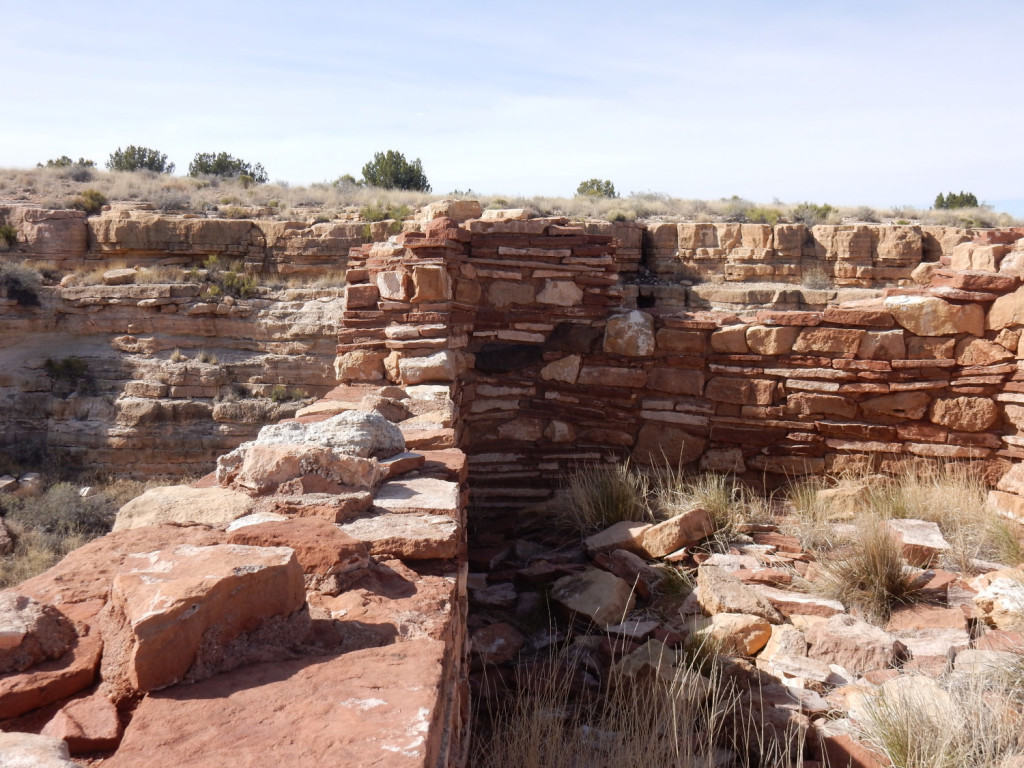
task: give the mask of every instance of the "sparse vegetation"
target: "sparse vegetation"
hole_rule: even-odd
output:
[[[859,613],[867,620],[877,623],[884,623],[894,606],[912,603],[920,597],[919,589],[914,582],[914,576],[906,572],[900,545],[878,519],[868,517],[859,521],[857,537],[843,549],[834,551],[821,561],[822,575],[815,584],[822,594],[839,601],[850,610]]]
[[[99,214],[108,201],[107,197],[101,191],[91,188],[84,190],[76,197],[69,201],[68,207],[79,210],[84,211],[87,216]]]
[[[834,219],[838,219],[838,209],[828,204],[818,204],[805,202],[793,207],[789,212],[789,216],[793,221],[803,223],[809,226],[820,224],[828,223]]]
[[[289,388],[281,384],[275,384],[270,391],[269,398],[273,401],[278,403],[302,400],[309,396],[305,391],[298,388]]]
[[[207,364],[217,364],[219,361],[216,355],[206,350],[200,350],[195,359],[200,363]]]
[[[119,148],[109,156],[106,165],[109,170],[131,172],[146,170],[157,173],[172,174],[175,169],[175,164],[167,161],[167,155],[155,149],[142,146],[129,145],[123,149]]]
[[[0,227],[0,240],[6,247],[10,247],[16,244],[17,240],[17,231],[11,224],[2,224]]]
[[[242,262],[236,260],[225,265],[217,255],[210,255],[204,263],[204,272],[194,268],[188,277],[195,282],[204,283],[203,298],[217,299],[223,296],[231,296],[235,298],[249,298],[258,292],[259,280],[255,274],[246,273]]]
[[[86,361],[74,356],[59,359],[48,358],[44,364],[44,370],[51,380],[52,392],[65,397],[71,394],[91,395],[96,393],[96,381]]]
[[[363,183],[368,186],[390,189],[412,190],[424,192],[429,192],[431,187],[423,170],[422,164],[419,158],[411,162],[407,161],[403,153],[388,149],[386,152],[377,152],[371,161],[367,162],[362,169]]]
[[[576,196],[586,196],[602,198],[618,198],[613,182],[607,179],[592,178],[580,182],[576,191]]]
[[[170,355],[169,358],[170,361],[176,363],[182,362],[188,359],[186,355],[182,352],[180,348],[175,348]]]
[[[39,271],[19,262],[2,262],[0,266],[0,292],[9,299],[13,299],[19,306],[40,306],[39,289],[42,283],[42,276]]]
[[[188,174],[192,177],[197,177],[205,175],[237,179],[245,189],[254,184],[265,184],[269,179],[269,175],[261,163],[251,164],[226,152],[218,153],[197,153],[190,164]]]
[[[652,521],[653,517],[646,502],[651,483],[645,474],[626,461],[609,465],[590,464],[579,467],[570,474],[567,481],[567,503],[565,507],[565,523],[586,535],[624,520]]]
[[[751,223],[759,223],[768,224],[773,226],[778,223],[782,215],[780,211],[774,208],[760,207],[753,207],[746,211],[745,216],[746,220]]]
[[[370,222],[375,222],[393,219],[400,222],[412,214],[412,210],[406,205],[392,206],[383,200],[379,200],[375,203],[364,207],[361,212],[361,218]]]
[[[162,484],[157,478],[146,483],[124,479],[93,482],[94,494],[82,496],[78,483],[58,482],[48,487],[40,496],[0,495],[0,513],[14,540],[14,552],[0,558],[0,589],[13,586],[49,568],[69,552],[90,540],[109,531],[119,508],[149,487]]]
[[[40,168],[66,168],[74,166],[78,166],[86,168],[90,168],[95,167],[95,161],[86,159],[81,157],[76,161],[67,155],[63,155],[55,159],[48,159],[45,164],[40,163],[36,166]]]

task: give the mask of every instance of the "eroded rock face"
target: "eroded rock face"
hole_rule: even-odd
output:
[[[319,422],[308,424],[289,422],[267,426],[261,429],[255,442],[263,444],[309,444],[328,447],[339,453],[366,458],[385,458],[405,451],[405,443],[398,428],[377,412],[348,411]]]
[[[118,511],[113,530],[118,531],[166,523],[199,523],[217,528],[224,528],[233,521],[250,513],[254,504],[253,500],[244,493],[224,488],[196,488],[188,486],[166,486],[150,489],[127,503]]]
[[[782,623],[783,616],[764,598],[723,569],[713,566],[703,566],[698,569],[697,578],[697,599],[700,605],[708,614],[713,615],[720,613],[743,614],[760,617],[773,624]]]
[[[814,624],[806,633],[809,657],[840,665],[854,674],[861,674],[873,670],[884,670],[895,666],[908,656],[907,649],[899,640],[883,630],[847,614],[837,614],[826,621]]]
[[[67,653],[78,634],[69,620],[52,606],[42,604],[29,597],[6,591],[0,593],[0,675],[15,672],[21,672],[43,661],[59,658]]]
[[[112,582],[110,600],[102,620],[104,644],[102,675],[114,698],[119,700],[131,694],[159,689],[180,681],[195,666],[203,662],[211,638],[216,638],[215,646],[222,648],[244,632],[253,630],[272,617],[286,617],[300,610],[305,602],[302,570],[292,549],[283,547],[254,547],[226,544],[210,546],[180,545],[169,549],[129,555]]]

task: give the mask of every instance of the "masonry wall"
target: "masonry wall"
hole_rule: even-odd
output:
[[[1024,295],[1016,269],[997,270],[1004,260],[1012,268],[1020,251],[971,241],[958,251],[975,269],[953,269],[933,261],[917,280],[928,284],[889,288],[886,295],[809,312],[764,310],[740,313],[627,308],[619,278],[614,239],[553,219],[437,225],[457,247],[439,248],[440,240],[409,235],[367,274],[365,291],[409,284],[379,304],[407,314],[418,305],[414,265],[426,248],[433,248],[434,269],[444,269],[450,287],[433,298],[462,317],[460,330],[426,348],[421,340],[396,344],[388,324],[375,342],[379,356],[368,373],[407,382],[408,376],[447,378],[460,387],[459,440],[469,456],[476,509],[504,509],[543,497],[578,462],[628,456],[643,463],[669,461],[779,482],[796,475],[863,467],[902,473],[919,461],[960,460],[975,462],[993,484],[1023,453],[1018,427],[1024,416],[1024,377],[1017,352],[1024,315]],[[446,370],[423,373],[427,358],[445,361]]]

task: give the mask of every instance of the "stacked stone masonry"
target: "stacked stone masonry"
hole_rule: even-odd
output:
[[[1024,343],[1024,232],[859,225],[838,227],[584,222],[482,210],[470,200],[435,204],[400,235],[368,243],[340,225],[193,219],[114,209],[95,219],[32,208],[4,212],[18,226],[17,256],[64,262],[63,269],[126,255],[140,263],[191,263],[216,253],[281,272],[348,268],[342,294],[301,293],[233,302],[205,302],[187,285],[115,285],[43,288],[39,307],[3,300],[4,355],[39,376],[48,338],[62,351],[94,345],[101,395],[61,398],[66,416],[46,423],[93,422],[65,439],[69,446],[91,433],[85,454],[147,471],[176,452],[215,472],[196,484],[152,491],[121,510],[115,532],[76,551],[49,572],[1,594],[0,610],[31,612],[54,624],[51,654],[0,672],[0,729],[54,735],[106,765],[262,765],[266,762],[463,766],[467,747],[465,515],[507,511],[548,497],[567,471],[581,463],[624,458],[742,474],[770,485],[801,474],[866,467],[899,474],[934,459],[970,461],[994,487],[989,501],[1004,514],[1024,521]],[[320,398],[293,412],[265,412],[211,441],[203,420],[247,407],[216,396],[236,380],[304,386]],[[197,337],[242,354],[216,370],[159,357]],[[24,440],[33,415],[12,416],[33,390],[9,364],[4,430]],[[203,410],[184,450],[173,413]],[[335,431],[368,424],[370,448]],[[828,288],[806,287],[824,264]],[[90,734],[70,734],[71,723],[90,723]],[[102,394],[114,395],[114,406],[103,412]]]

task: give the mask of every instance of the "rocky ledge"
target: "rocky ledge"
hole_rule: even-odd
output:
[[[93,766],[162,766],[369,765],[444,767],[463,764],[467,698],[464,665],[466,594],[464,567],[465,455],[454,449],[421,450],[424,420],[412,415],[452,412],[446,388],[341,387],[296,418],[263,428],[256,438],[219,459],[217,471],[195,485],[155,488],[121,508],[114,532],[75,551],[51,569],[0,596],[0,753],[29,766],[68,766],[77,755]],[[429,442],[453,444],[450,424],[436,423]]]

